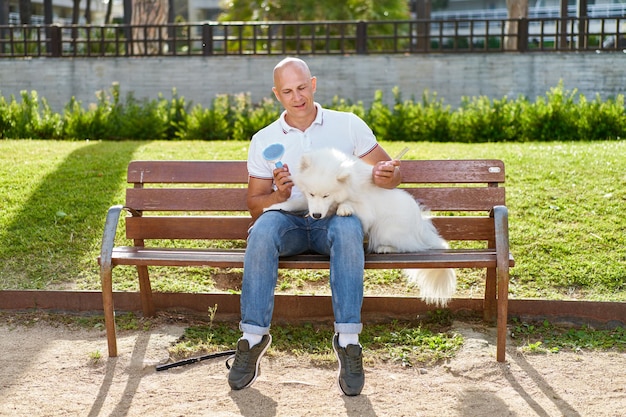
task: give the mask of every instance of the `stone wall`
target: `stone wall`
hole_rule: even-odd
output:
[[[424,90],[434,93],[452,107],[458,106],[462,98],[482,95],[497,99],[507,96],[512,99],[522,95],[534,101],[537,96],[542,96],[562,80],[567,91],[576,89],[590,100],[598,94],[604,99],[626,93],[626,53],[507,53],[477,54],[464,54],[329,56],[305,56],[314,76],[318,78],[316,99],[322,103],[329,103],[334,96],[370,105],[376,90],[382,90],[387,104],[392,102],[392,88],[397,85],[405,98],[421,99]],[[0,94],[7,99],[12,95],[18,97],[21,90],[36,90],[40,97],[44,97],[55,111],[60,111],[73,96],[85,106],[96,101],[96,91],[109,89],[113,82],[119,82],[124,96],[132,91],[136,98],[157,98],[159,93],[170,99],[173,88],[188,101],[208,107],[216,94],[249,92],[255,101],[272,96],[272,69],[281,57],[275,56],[229,56],[224,57],[85,58],[67,59],[40,58],[26,59],[0,59]]]

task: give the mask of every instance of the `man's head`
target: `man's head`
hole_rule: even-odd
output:
[[[316,109],[314,103],[314,94],[316,90],[316,78],[311,76],[308,66],[303,60],[296,58],[285,58],[275,66],[273,74],[274,84],[273,91],[276,97],[286,110],[287,114],[287,121],[295,127],[301,128],[305,128],[312,123],[316,115]]]

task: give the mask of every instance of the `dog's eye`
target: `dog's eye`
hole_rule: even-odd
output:
[[[329,197],[330,195],[331,194],[327,194],[323,196],[324,199]]]

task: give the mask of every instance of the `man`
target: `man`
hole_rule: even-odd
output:
[[[389,156],[377,142],[370,128],[355,114],[324,109],[314,101],[316,81],[305,62],[296,58],[286,58],[276,65],[273,75],[274,83],[273,92],[285,109],[280,118],[254,135],[251,141],[248,158],[249,181],[247,203],[254,222],[250,232],[245,256],[241,300],[241,317],[240,328],[243,333],[237,344],[236,354],[228,376],[230,387],[236,390],[250,386],[257,378],[261,358],[271,343],[270,327],[278,272],[278,258],[310,251],[330,255],[330,281],[335,319],[335,333],[332,342],[339,364],[338,385],[343,393],[351,396],[360,394],[364,384],[361,347],[359,343],[359,334],[362,330],[361,315],[364,263],[363,232],[359,219],[353,216],[315,219],[303,213],[290,213],[263,209],[298,195],[299,191],[290,180],[289,165],[296,166],[302,154],[312,149],[332,147],[361,158],[372,166],[372,177],[375,184],[387,188],[395,188],[402,181],[398,161],[391,161]],[[261,156],[264,149],[272,143],[281,143],[285,148],[281,169]]]

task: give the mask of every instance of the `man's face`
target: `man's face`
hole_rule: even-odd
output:
[[[287,115],[295,119],[315,117],[314,95],[316,87],[316,78],[310,76],[310,73],[300,66],[295,64],[290,64],[279,70],[276,75],[273,90],[276,97],[283,106],[287,112]]]

